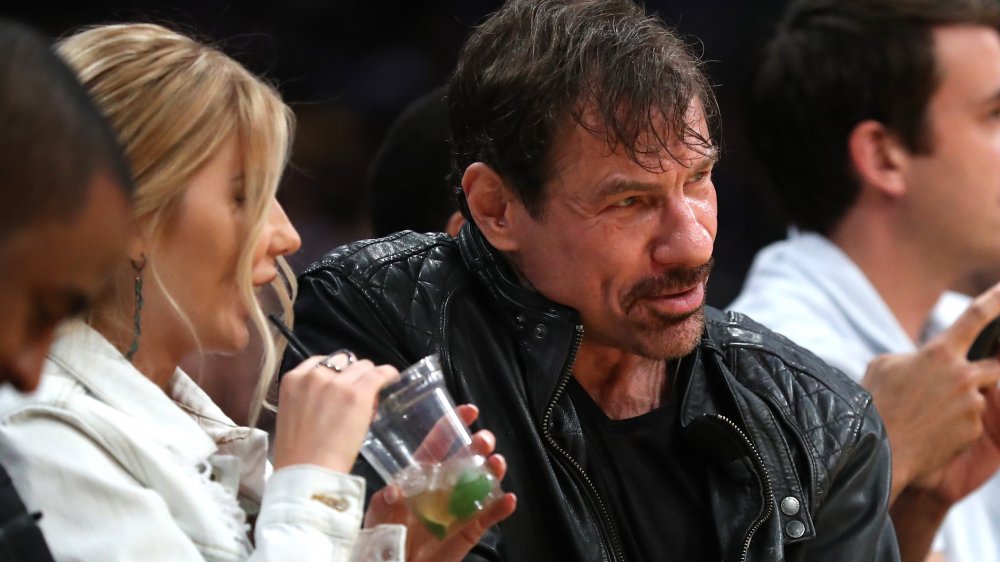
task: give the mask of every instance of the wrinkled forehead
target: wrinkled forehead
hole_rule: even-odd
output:
[[[695,97],[688,105],[681,121],[670,122],[660,111],[652,110],[644,121],[630,131],[612,126],[592,104],[579,108],[576,113],[567,117],[553,136],[554,141],[549,157],[549,178],[567,165],[575,164],[580,155],[580,144],[595,138],[604,144],[604,156],[622,154],[643,168],[653,171],[663,171],[674,166],[692,167],[705,160],[718,161],[719,151],[711,134],[701,101]]]

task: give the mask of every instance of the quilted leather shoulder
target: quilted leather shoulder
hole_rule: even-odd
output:
[[[379,269],[404,261],[420,264],[428,259],[434,260],[434,252],[443,253],[454,252],[454,256],[459,256],[454,241],[444,233],[429,233],[423,234],[410,231],[402,231],[383,238],[362,240],[336,248],[305,269],[302,275],[307,275],[323,269],[332,269],[359,279],[367,279]]]
[[[336,291],[337,283],[347,283],[363,296],[369,307],[376,312],[381,323],[389,328],[407,349],[426,349],[435,336],[434,332],[440,325],[440,316],[448,294],[468,279],[468,273],[463,264],[461,254],[452,238],[442,233],[421,234],[410,231],[403,231],[384,238],[358,241],[335,249],[307,268],[299,280],[318,279],[328,281],[327,289]]]
[[[821,501],[838,469],[839,461],[858,441],[862,431],[881,431],[880,421],[870,419],[876,415],[871,404],[871,397],[860,385],[807,350],[740,313],[712,310],[706,314],[706,327],[710,340],[721,349],[738,384],[764,399],[799,437],[801,443],[807,452],[817,486],[817,499]]]

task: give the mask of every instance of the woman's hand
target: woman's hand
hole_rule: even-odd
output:
[[[433,535],[421,522],[408,511],[397,486],[390,484],[372,496],[365,518],[365,527],[372,527],[378,524],[391,523],[404,524],[407,528],[407,562],[460,562],[478,542],[487,529],[511,515],[516,507],[516,496],[511,493],[505,493],[477,516],[469,520],[456,532],[442,540]],[[476,454],[487,456],[486,465],[499,481],[505,476],[506,462],[500,454],[493,454],[496,444],[494,435],[486,429],[473,434],[471,447]],[[471,405],[457,406],[457,413],[466,425],[470,425],[478,415],[478,409]]]
[[[274,461],[275,469],[298,464],[311,464],[346,473],[350,472],[373,416],[379,389],[399,377],[397,370],[389,365],[376,366],[369,360],[354,360],[354,356],[348,352],[338,352],[330,356],[312,356],[281,378],[275,442]]]

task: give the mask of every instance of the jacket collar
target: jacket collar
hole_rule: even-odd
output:
[[[172,375],[166,392],[141,373],[109,342],[98,332],[82,322],[74,322],[66,326],[50,350],[49,357],[60,373],[81,385],[87,392],[101,402],[123,413],[136,422],[136,426],[167,447],[184,462],[196,465],[211,460],[214,455],[227,455],[239,458],[241,462],[239,482],[243,493],[258,501],[268,469],[266,460],[267,436],[263,431],[240,426],[227,417],[201,388],[178,367]]]
[[[109,342],[98,332],[86,324],[74,322],[66,328],[50,350],[49,359],[58,366],[63,374],[76,382],[97,399],[146,426],[162,442],[192,463],[206,458],[215,451],[214,443],[190,416],[186,414],[170,396],[140,372]],[[190,379],[178,369],[171,377],[171,388],[177,380]]]
[[[467,221],[458,236],[458,245],[465,264],[488,294],[517,339],[525,362],[526,385],[532,411],[538,421],[543,419],[566,368],[574,341],[582,334],[578,314],[574,309],[554,302],[538,292],[521,284],[511,266],[499,251],[493,248],[474,224]]]
[[[707,460],[721,467],[742,457],[752,460],[755,456],[761,465],[756,475],[762,493],[769,492],[771,496],[763,495],[762,511],[770,502],[773,514],[783,527],[794,520],[802,524],[802,534],[794,538],[782,535],[786,543],[808,540],[816,535],[811,506],[806,499],[815,496],[810,473],[802,471],[792,449],[786,445],[775,447],[775,443],[784,443],[786,438],[778,428],[782,425],[770,408],[757,393],[743,389],[719,345],[712,337],[707,325],[722,313],[706,307],[706,326],[701,342],[694,352],[682,359],[678,371],[678,382],[681,386],[680,421],[683,437]],[[800,507],[796,513],[786,514],[773,508],[787,498],[794,498]]]
[[[685,439],[691,440],[708,460],[723,467],[734,461],[760,455],[762,464],[772,467],[779,477],[773,478],[756,471],[753,484],[761,495],[756,497],[757,507],[763,513],[768,505],[774,506],[784,497],[806,498],[791,452],[787,447],[773,451],[759,443],[776,437],[750,430],[749,426],[761,423],[753,414],[765,415],[766,406],[748,404],[748,398],[734,387],[738,384],[727,363],[725,355],[708,330],[708,322],[719,321],[720,311],[706,307],[706,324],[701,340],[693,352],[680,359],[676,373],[681,427]],[[569,354],[573,326],[579,324],[579,316],[574,310],[551,301],[539,293],[521,285],[511,267],[497,250],[492,247],[474,224],[467,222],[457,238],[464,261],[514,328],[520,340],[530,381],[526,388],[536,420],[544,421],[546,409],[555,393]],[[816,534],[809,508],[803,500],[802,512],[796,517],[806,526],[802,537],[790,541],[806,540]],[[552,328],[545,342],[534,343],[531,339],[539,326]],[[581,433],[555,431],[571,441],[583,438]],[[727,543],[737,549],[743,535],[728,537]],[[767,419],[768,427],[778,427],[775,419]],[[579,444],[568,443],[570,450],[579,450]],[[779,515],[783,525],[786,516]],[[576,423],[564,424],[576,428]]]
[[[492,297],[502,308],[511,313],[534,312],[542,313],[546,319],[574,324],[578,323],[578,315],[574,309],[555,303],[540,293],[521,284],[515,272],[504,256],[490,244],[475,224],[467,220],[458,236],[458,244],[466,265],[489,290]]]

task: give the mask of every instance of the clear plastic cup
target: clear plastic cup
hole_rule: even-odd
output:
[[[400,380],[382,389],[377,411],[360,452],[386,483],[397,484],[410,510],[438,539],[446,537],[501,496],[501,491],[495,477],[486,466],[484,457],[472,452],[470,432],[457,415],[455,405],[444,384],[443,375],[437,355],[430,355],[400,373]]]

